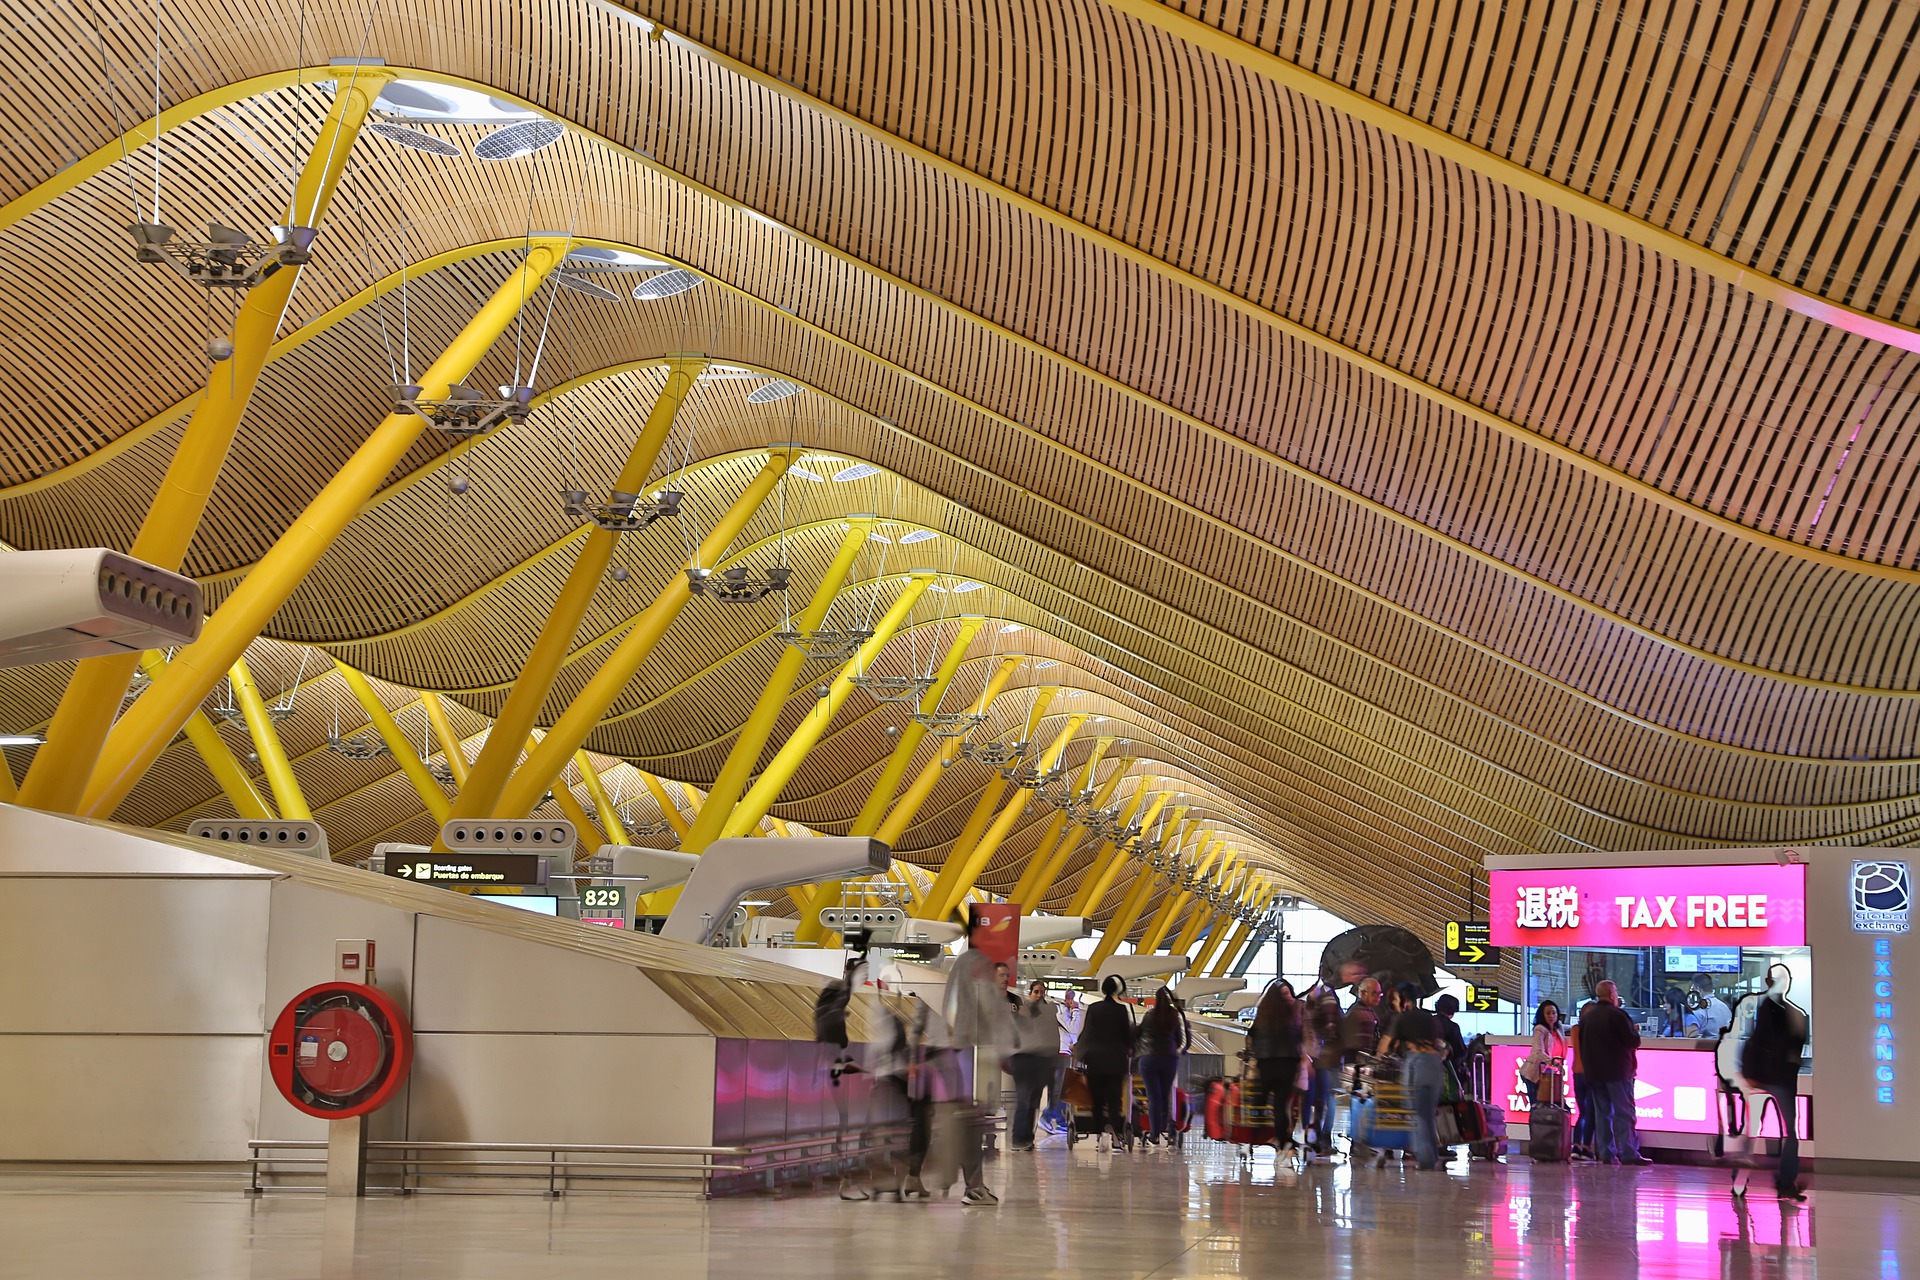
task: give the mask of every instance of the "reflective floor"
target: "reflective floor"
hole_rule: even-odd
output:
[[[251,1198],[222,1186],[171,1187],[145,1179],[0,1177],[0,1277],[272,1278],[461,1277],[467,1280],[663,1276],[707,1280],[821,1278],[1128,1276],[1394,1277],[1398,1280],[1468,1277],[1870,1277],[1920,1276],[1920,1182],[1825,1178],[1805,1206],[1783,1206],[1757,1185],[1744,1209],[1728,1196],[1725,1171],[1661,1166],[1643,1170],[1477,1163],[1442,1173],[1332,1166],[1296,1171],[1265,1155],[1245,1166],[1227,1148],[1196,1140],[1188,1151],[1116,1156],[1055,1147],[991,1161],[988,1180],[1004,1199],[997,1208],[963,1209],[957,1201],[843,1203],[829,1191],[706,1202],[683,1196],[566,1197],[443,1195],[328,1203],[310,1196]]]

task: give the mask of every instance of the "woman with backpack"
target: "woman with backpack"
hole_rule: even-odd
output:
[[[1153,1005],[1142,1021],[1140,1028],[1140,1068],[1148,1100],[1149,1120],[1148,1145],[1170,1143],[1173,1132],[1173,1091],[1176,1086],[1180,1059],[1190,1046],[1191,1030],[1170,989],[1162,986],[1155,993]]]
[[[1126,1129],[1126,1095],[1136,1035],[1132,1012],[1119,998],[1125,987],[1120,978],[1109,975],[1102,984],[1103,999],[1088,1006],[1077,1046],[1077,1054],[1091,1095],[1098,1151],[1130,1149],[1130,1138]]]

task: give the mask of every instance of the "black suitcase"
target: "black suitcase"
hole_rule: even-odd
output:
[[[1535,1162],[1569,1162],[1571,1154],[1571,1116],[1566,1108],[1546,1104],[1537,1104],[1529,1111],[1529,1135],[1527,1155]]]

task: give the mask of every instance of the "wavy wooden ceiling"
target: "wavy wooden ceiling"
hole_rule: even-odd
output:
[[[413,350],[431,355],[507,271],[528,225],[690,264],[711,283],[665,303],[560,298],[535,418],[452,458],[425,441],[273,623],[277,639],[318,647],[398,685],[448,691],[482,732],[572,557],[557,489],[605,487],[675,351],[696,351],[816,389],[750,408],[736,379],[702,384],[662,476],[684,468],[693,528],[712,518],[774,439],[886,469],[858,486],[789,484],[792,562],[817,576],[849,511],[866,508],[940,532],[935,564],[972,579],[1058,668],[1019,680],[1073,685],[1179,778],[1291,885],[1351,917],[1410,914],[1424,928],[1469,909],[1470,870],[1486,852],[1776,842],[1905,843],[1920,826],[1920,555],[1910,169],[1911,16],[1887,5],[1620,11],[1573,7],[1534,16],[1455,5],[1162,6],[1151,0],[955,0],[924,16],[864,2],[644,3],[670,39],[587,0],[415,0],[376,16],[339,1],[306,5],[306,63],[357,53],[531,103],[578,127],[561,146],[504,166],[361,140],[188,564],[219,599],[383,413],[404,223]],[[17,81],[0,98],[0,280],[17,305],[2,319],[25,409],[0,426],[0,537],[20,546],[127,543],[205,372],[200,347],[231,306],[131,263],[122,228],[151,192],[152,146],[114,142],[151,109],[153,9],[114,4],[37,11],[0,36]],[[297,64],[294,8],[168,4],[161,96],[184,106],[160,146],[166,220],[266,226],[328,100],[315,86],[262,80]],[[694,605],[591,743],[663,775],[708,783],[775,652],[766,615]],[[782,813],[830,831],[856,811],[889,745],[885,714],[855,698],[788,792]],[[424,823],[396,774],[326,753],[325,727],[288,726],[344,850]],[[625,542],[633,580],[601,592],[551,709],[590,673],[608,635],[673,572],[685,535],[665,526]],[[213,799],[209,782],[177,744],[122,815],[177,825]],[[902,849],[928,864],[945,856],[978,781],[952,769]],[[0,678],[29,720],[50,711],[58,672]],[[1005,888],[1038,832],[1036,816],[1005,845],[986,882]],[[911,634],[928,652],[951,627],[926,603]],[[517,354],[504,342],[473,380],[505,381]],[[983,682],[993,641],[982,638],[956,693]],[[892,591],[870,558],[850,601]],[[1824,324],[1820,307],[1851,307],[1882,327]],[[765,511],[741,541],[764,549],[781,522]]]

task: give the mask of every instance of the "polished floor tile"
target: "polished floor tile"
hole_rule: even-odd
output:
[[[957,1201],[842,1203],[830,1191],[709,1201],[674,1195],[579,1195],[556,1201],[520,1195],[437,1195],[329,1203],[312,1196],[249,1197],[221,1183],[172,1184],[141,1178],[0,1177],[0,1279],[112,1277],[272,1280],[530,1280],[654,1276],[709,1280],[1112,1277],[1495,1278],[1610,1280],[1625,1276],[1742,1279],[1863,1277],[1920,1279],[1920,1183],[1829,1177],[1805,1206],[1782,1206],[1758,1185],[1744,1207],[1730,1198],[1725,1170],[1665,1166],[1639,1170],[1506,1163],[1422,1174],[1409,1167],[1277,1166],[1269,1154],[1243,1164],[1228,1148],[1196,1140],[1187,1151],[1116,1156],[1054,1147],[992,1161],[988,1179],[1004,1199],[997,1208],[963,1209]]]

